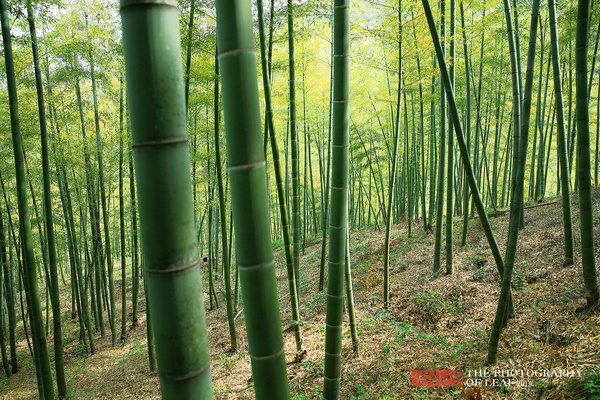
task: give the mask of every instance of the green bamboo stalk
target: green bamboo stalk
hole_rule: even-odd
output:
[[[214,190],[211,190],[211,193],[209,199],[208,213],[207,230],[208,263],[207,264],[208,275],[209,291],[209,310],[213,310],[214,306],[218,308],[218,301],[216,297],[214,286],[213,270],[216,269],[215,264],[214,247],[213,243],[214,237],[213,233],[214,229],[214,215],[213,194]],[[211,189],[215,189],[213,188],[211,183]],[[216,301],[213,303],[213,299]],[[213,306],[215,302],[216,304]]]
[[[0,343],[2,355],[2,361],[6,376],[9,378],[12,374],[9,361],[8,360],[8,356],[6,351],[5,336],[6,328],[5,330],[4,305],[4,287],[8,288],[12,283],[5,279],[8,275],[0,273]],[[2,213],[0,210],[0,261],[3,272],[8,270],[8,261],[6,243],[6,239],[4,231],[4,225]],[[9,297],[7,292],[6,303],[8,307]]]
[[[592,59],[592,64],[590,70],[589,76],[588,93],[588,102],[590,102],[591,91],[592,87],[594,72],[598,51],[600,40],[600,20],[596,29],[596,36],[593,54]],[[592,12],[590,12],[588,26],[589,30],[589,24],[591,21],[592,16]]]
[[[447,184],[446,207],[446,251],[445,256],[446,260],[446,274],[451,274],[454,272],[453,257],[453,227],[454,205],[454,181],[455,177],[454,172],[455,165],[454,158],[454,141],[453,126],[450,122],[448,125],[448,134],[447,139],[448,145],[447,156],[448,160],[447,165]],[[456,62],[455,49],[455,27],[456,23],[455,12],[456,7],[455,0],[450,0],[450,40],[449,57],[451,61],[449,73],[452,87],[454,88],[455,84],[455,66]]]
[[[511,73],[513,89],[513,113],[514,127],[513,134],[515,138],[513,142],[513,167],[511,175],[511,182],[513,182],[511,189],[511,205],[516,203],[518,199],[514,199],[517,179],[519,160],[521,154],[520,150],[522,146],[521,129],[521,119],[523,115],[523,89],[521,67],[520,47],[518,36],[518,15],[517,10],[514,10],[515,20],[513,21],[510,4],[508,0],[503,0],[508,40],[511,68]],[[513,0],[513,4],[516,4],[516,0]]]
[[[495,88],[497,95],[496,94],[495,112],[494,116],[495,120],[494,127],[495,125],[493,152],[492,181],[496,183],[492,185],[491,199],[492,207],[497,210],[498,207],[498,187],[500,168],[500,162],[501,152],[500,148],[501,134],[500,125],[501,127],[500,116],[501,109],[500,105],[501,95],[501,86],[499,82]]]
[[[534,199],[535,189],[535,173],[536,155],[537,149],[536,144],[539,130],[538,127],[541,123],[542,107],[537,106],[536,109],[536,117],[534,127],[534,138],[532,150],[529,184],[529,197]],[[540,31],[540,64],[539,79],[537,95],[537,104],[540,105],[541,101],[542,86],[544,58],[544,30],[543,27]],[[542,21],[540,16],[539,24],[542,25]]]
[[[63,398],[67,397],[67,391],[64,368],[60,304],[58,284],[57,260],[53,216],[52,213],[52,202],[50,182],[50,170],[48,148],[48,139],[43,88],[42,78],[38,52],[37,37],[32,5],[31,1],[26,1],[27,11],[30,34],[32,42],[32,49],[37,92],[40,127],[42,164],[43,172],[44,204],[46,226],[47,246],[50,274],[50,278],[53,321],[53,332],[56,378],[59,398]]]
[[[339,399],[341,374],[342,326],[343,309],[344,263],[346,247],[346,242],[348,190],[349,138],[349,50],[350,16],[348,0],[334,0],[333,16],[334,20],[333,49],[332,142],[332,165],[330,215],[330,237],[328,271],[324,380],[323,397],[328,400],[334,400]]]
[[[31,200],[33,207],[33,222],[34,220],[38,231],[38,236],[40,243],[42,263],[42,267],[39,271],[39,277],[45,279],[46,283],[50,281],[48,266],[48,251],[45,237],[41,222],[42,220],[37,203],[31,175],[25,152],[23,152],[23,161],[26,173],[28,187],[31,194]],[[49,284],[45,286],[46,302],[45,306],[46,312],[45,335],[48,336],[49,332],[49,312],[50,308]]]
[[[80,293],[78,277],[76,267],[76,263],[79,262],[78,257],[75,253],[76,244],[73,243],[71,232],[71,222],[69,218],[69,214],[67,209],[65,189],[61,177],[62,168],[58,164],[56,173],[59,189],[63,215],[67,237],[67,243],[69,258],[69,263],[71,275],[71,285],[73,289],[73,296],[75,297],[77,310],[77,314],[79,325],[79,336],[80,340],[84,345],[87,355],[89,352],[89,342],[86,335],[87,334],[84,315],[82,294]],[[56,158],[55,146],[53,146],[55,160]]]
[[[548,121],[545,121],[546,117],[546,104],[548,88],[549,87],[548,82],[550,74],[551,62],[551,48],[550,50],[549,58],[546,71],[545,85],[543,103],[541,109],[541,113],[539,121],[539,138],[540,136],[539,146],[540,150],[538,155],[536,177],[535,182],[534,199],[539,200],[541,195],[543,178],[544,162],[544,148],[545,144],[544,140],[547,135],[547,126],[549,125],[550,113],[548,111]],[[551,93],[551,101],[554,94],[555,93]],[[544,133],[544,128],[546,128],[546,136]],[[571,159],[569,159],[569,165],[571,165]],[[553,110],[552,105],[549,110]]]
[[[481,42],[479,56],[479,62],[478,85],[475,98],[476,100],[476,125],[474,134],[475,138],[474,143],[473,157],[475,169],[476,178],[479,186],[481,183],[482,174],[480,168],[479,155],[479,140],[481,129],[481,117],[482,97],[483,75],[484,51],[486,27],[485,23],[486,9],[486,2],[484,0],[483,4],[482,17]],[[502,72],[502,64],[499,71]],[[474,198],[473,202],[472,206],[474,206]]]
[[[365,196],[363,197],[367,198],[366,202],[369,209],[369,213],[372,215],[376,215],[375,211],[370,200],[370,197],[364,184],[362,181],[361,175],[356,169],[352,161],[352,157],[350,157],[350,165],[352,169],[355,174],[358,174],[358,179],[360,188],[363,189],[359,192]],[[379,229],[379,227],[376,223],[376,228]]]
[[[221,0],[216,2],[218,54],[222,81],[222,92],[231,193],[237,256],[243,300],[249,351],[251,359],[256,399],[289,399],[289,387],[286,369],[272,245],[271,240],[265,160],[261,134],[261,124],[251,6],[249,1],[239,0]]]
[[[587,82],[587,63],[589,0],[578,0],[576,40],[576,99],[578,162],[577,167],[577,179],[579,183],[579,197],[580,219],[582,264],[587,307],[597,304],[600,297],[596,272],[595,262],[592,200],[589,125],[589,116]]]
[[[185,80],[185,92],[186,114],[189,109],[189,100],[190,78],[191,65],[192,49],[192,40],[193,36],[194,20],[195,8],[196,0],[191,0],[190,5],[189,18],[187,27],[186,40],[186,55]]]
[[[471,88],[470,65],[468,53],[467,41],[465,25],[464,9],[462,0],[460,4],[461,24],[463,35],[463,50],[465,61],[466,89],[466,101],[465,124],[466,143],[467,151],[470,158],[471,122]],[[466,185],[465,183],[463,195],[463,227],[461,239],[461,247],[465,246],[468,232],[469,208],[470,191],[467,183]],[[494,188],[498,187],[496,182],[493,187]],[[495,161],[494,168],[496,168],[496,163]]]
[[[430,124],[429,147],[429,158],[428,162],[429,166],[429,204],[428,206],[429,210],[430,222],[426,229],[429,233],[433,229],[431,225],[435,216],[436,208],[436,164],[435,160],[437,159],[436,155],[435,124],[435,100],[436,74],[432,74],[432,79],[430,101]],[[436,56],[434,54],[432,66],[435,69],[436,64]]]
[[[547,124],[546,135],[546,139],[549,135],[549,139],[544,142],[549,144],[547,145],[548,150],[542,153],[543,155],[545,152],[545,163],[546,164],[542,163],[544,166],[542,174],[541,187],[541,198],[544,199],[547,186],[547,181],[548,173],[550,162],[550,154],[552,147],[552,140],[554,132],[554,126],[556,118],[556,107],[552,106],[552,115],[549,119]],[[552,93],[551,100],[553,99],[555,93]],[[576,188],[577,190],[577,183]]]
[[[120,4],[123,32],[123,39],[136,176],[139,198],[142,245],[145,275],[152,321],[161,391],[163,399],[212,399],[211,377],[202,291],[202,279],[199,256],[197,250],[189,156],[177,7],[175,0],[122,0]]]
[[[524,95],[522,75],[522,62],[520,40],[519,18],[518,5],[517,0],[512,0],[513,4],[514,24],[514,35],[516,55],[519,88],[520,98],[520,106],[521,110],[520,115],[523,116],[523,109]]]
[[[508,0],[504,0],[509,46],[511,50],[511,62],[513,93],[514,140],[520,142],[518,146],[514,145],[514,151],[518,152],[517,156],[513,155],[513,181],[509,225],[502,285],[496,313],[490,337],[487,360],[489,364],[497,363],[498,345],[502,328],[506,326],[507,314],[511,312],[509,309],[512,275],[516,253],[519,229],[523,216],[524,180],[530,117],[537,29],[539,17],[539,0],[534,0],[532,6],[528,56],[526,74],[525,92],[523,96],[519,95],[520,84],[518,80],[517,55],[513,50],[515,45],[511,27],[512,23],[510,16],[510,7]],[[518,100],[523,99],[522,108],[523,116],[519,114]]]
[[[413,7],[411,5],[411,15],[413,19],[413,35],[416,54],[417,71],[419,79],[419,90],[420,124],[420,148],[421,178],[421,185],[420,189],[421,193],[421,201],[423,220],[423,228],[426,233],[428,222],[426,204],[426,184],[427,178],[425,156],[425,130],[424,126],[425,116],[424,111],[423,88],[421,77],[421,73],[420,58],[417,43],[417,37]]]
[[[352,271],[350,259],[350,230],[347,229],[345,263],[345,279],[346,297],[347,307],[353,351],[355,355],[358,355],[359,349],[359,342],[356,324],[355,307],[353,290]]]
[[[402,93],[402,81],[403,77],[402,62],[402,23],[401,0],[398,1],[398,27],[399,31],[398,44],[398,75],[397,92],[396,115],[396,122],[395,126],[393,154],[391,162],[392,168],[390,176],[387,207],[386,218],[386,227],[384,245],[383,276],[383,298],[384,306],[387,310],[389,306],[389,249],[392,214],[392,205],[394,201],[395,187],[397,168],[398,149],[400,132],[400,117]]]
[[[276,138],[276,133],[273,118],[273,112],[271,102],[271,85],[268,70],[267,56],[264,26],[263,8],[263,4],[262,0],[257,0],[261,61],[266,114],[266,120],[270,137],[270,142],[274,168],[280,217],[282,224],[282,230],[283,237],[291,304],[292,318],[297,353],[300,354],[302,350],[302,339],[299,320],[299,310],[296,279],[292,257],[289,230],[289,226],[284,195],[283,182],[281,175],[281,169],[279,153]]]
[[[69,220],[69,224],[71,241],[75,256],[77,278],[78,278],[79,291],[81,298],[84,321],[87,331],[90,354],[95,354],[95,347],[93,333],[93,329],[87,299],[87,292],[85,287],[84,276],[79,251],[76,231],[75,226],[71,196],[68,184],[66,170],[63,164],[61,170],[63,179],[62,180]],[[92,301],[94,298],[92,292]]]
[[[440,100],[440,122],[439,135],[440,139],[439,146],[439,163],[437,189],[437,199],[436,214],[435,237],[433,267],[433,273],[438,276],[441,266],[441,254],[442,242],[443,220],[444,200],[445,164],[447,143],[446,132],[447,109],[446,111],[446,97],[443,79],[442,77]],[[440,25],[442,40],[441,42],[442,56],[445,57],[445,0],[440,0]],[[447,209],[447,213],[452,211]]]
[[[90,61],[90,72],[92,84],[92,90],[94,109],[94,115],[96,139],[98,167],[98,173],[104,232],[104,254],[96,261],[101,268],[103,280],[105,279],[104,260],[105,255],[108,268],[108,309],[109,324],[111,331],[111,342],[114,347],[117,339],[115,303],[113,263],[112,258],[110,234],[110,227],[104,178],[104,170],[102,152],[102,146],[99,121],[99,113],[97,97],[97,91],[95,75],[94,59],[91,47],[89,53]],[[99,245],[101,245],[101,239],[100,230],[98,230]]]
[[[560,179],[562,199],[563,219],[563,228],[565,240],[565,265],[573,265],[574,261],[573,249],[574,245],[571,209],[570,184],[570,177],[566,145],[565,123],[563,103],[563,98],[558,37],[558,33],[556,15],[556,4],[555,0],[548,0],[549,18],[549,22],[551,38],[552,61],[554,74],[555,101],[557,113],[557,127],[558,155],[560,166]]]
[[[152,325],[152,318],[149,311],[150,305],[147,290],[147,282],[148,281],[144,280],[144,289],[146,297],[147,302],[146,313],[146,323],[147,345],[148,354],[149,370],[152,372],[156,372],[156,354],[155,347],[153,330]]]
[[[291,150],[291,163],[292,199],[292,259],[293,263],[296,288],[296,296],[299,296],[299,274],[300,270],[299,263],[300,237],[301,230],[300,223],[300,210],[299,145],[296,118],[295,70],[294,47],[293,8],[293,0],[287,0],[288,39],[289,65],[289,122]]]
[[[29,295],[29,302],[31,326],[34,343],[38,356],[35,363],[41,369],[41,379],[37,382],[46,400],[54,398],[53,386],[48,351],[43,326],[42,313],[38,290],[36,271],[36,262],[34,256],[31,227],[26,189],[26,179],[23,158],[22,138],[20,128],[16,82],[12,48],[12,44],[6,0],[0,0],[0,13],[5,62],[9,100],[10,116],[17,187],[20,228],[23,252],[24,266],[23,271],[24,279]]]
[[[223,181],[222,166],[220,151],[220,128],[219,123],[220,119],[219,102],[219,71],[218,58],[215,57],[215,96],[214,101],[215,111],[215,135],[214,139],[215,145],[215,160],[217,175],[219,206],[221,229],[220,229],[222,244],[222,256],[223,272],[226,296],[226,306],[231,348],[232,353],[237,351],[237,342],[233,308],[233,300],[231,286],[230,259],[228,250],[227,235],[226,207],[225,192]]]
[[[15,332],[16,328],[15,297],[14,273],[12,267],[12,262],[3,262],[3,268],[4,282],[6,289],[5,294],[7,313],[8,314],[10,355],[11,369],[11,373],[14,374],[19,371],[16,348],[16,336]],[[6,243],[7,239],[6,236],[3,241]],[[13,257],[9,251],[9,258]],[[2,234],[5,236],[3,231],[2,229]]]
[[[482,201],[474,174],[473,167],[470,160],[465,141],[453,92],[440,41],[430,8],[428,0],[422,0],[422,1],[437,57],[443,82],[446,90],[451,119],[454,126],[454,130],[459,147],[462,161],[466,172],[467,179],[479,217],[499,272],[502,277],[504,269],[503,260],[499,248],[492,231],[491,226]]]
[[[333,76],[333,44],[332,42],[331,51],[331,67],[330,90],[330,105],[329,116],[327,148],[327,156],[324,155],[326,166],[326,174],[324,182],[324,197],[322,202],[324,210],[322,214],[322,231],[321,252],[319,274],[319,280],[318,289],[321,293],[324,289],[325,262],[328,236],[328,226],[330,209],[329,208],[330,181],[331,165],[331,144],[332,136],[331,123],[333,106],[332,108]],[[332,33],[333,31],[333,24],[332,26]]]
[[[310,232],[313,236],[317,231],[318,227],[317,220],[316,203],[316,199],[314,187],[314,178],[312,166],[311,150],[311,146],[310,125],[306,130],[306,139],[307,137],[306,146],[307,150],[306,150],[308,158],[307,160],[308,164],[308,173],[310,177],[310,183],[311,195],[310,193],[312,216],[312,228]],[[305,93],[305,85],[303,82],[303,88]],[[306,97],[304,100],[304,104],[306,104]]]
[[[410,165],[410,155],[409,132],[408,125],[409,127],[408,114],[408,103],[406,93],[405,91],[403,95],[404,99],[404,147],[404,154],[401,173],[399,179],[401,183],[399,187],[402,191],[400,194],[400,203],[407,203],[401,206],[402,213],[405,213],[407,222],[407,236],[411,238],[412,232],[412,208],[413,200],[412,196],[413,192],[411,182],[411,173],[412,169]]]
[[[133,164],[133,151],[129,151],[129,170],[130,188],[131,216],[131,240],[132,244],[131,255],[132,281],[132,327],[136,327],[138,323],[139,280],[139,262],[138,239],[138,229],[137,206],[135,184],[135,172]],[[127,128],[129,131],[131,125],[127,123]]]
[[[76,94],[80,118],[81,130],[84,141],[84,153],[86,176],[87,202],[90,216],[90,222],[92,233],[93,258],[90,266],[95,269],[93,273],[95,282],[92,283],[96,292],[91,294],[92,298],[92,309],[94,313],[94,322],[97,329],[99,328],[102,336],[104,336],[104,325],[103,314],[101,304],[101,278],[100,267],[102,256],[98,207],[97,202],[97,198],[95,190],[96,186],[93,179],[90,156],[87,144],[87,135],[85,127],[85,122],[79,75],[76,78]]]
[[[124,189],[124,152],[125,154],[124,144],[124,83],[122,75],[119,79],[120,83],[119,98],[119,182],[119,210],[120,232],[121,271],[121,342],[127,339],[127,296],[126,289],[127,285],[126,260],[125,225]]]
[[[597,113],[596,128],[595,154],[594,182],[598,183],[598,174],[600,165],[600,113]],[[600,79],[597,88],[598,92],[597,97],[597,109],[599,109],[598,105],[600,105]],[[600,32],[600,27],[599,30]],[[600,73],[599,76],[600,78]]]

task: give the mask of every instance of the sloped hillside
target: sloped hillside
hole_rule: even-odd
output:
[[[432,278],[432,253],[434,236],[417,226],[409,239],[405,223],[394,227],[392,232],[391,307],[385,311],[382,305],[382,270],[384,232],[373,229],[351,233],[351,250],[359,341],[359,355],[353,354],[349,329],[344,336],[342,399],[589,399],[592,394],[584,386],[600,390],[600,323],[597,309],[583,312],[577,310],[585,303],[579,256],[574,266],[563,267],[561,206],[558,201],[533,205],[525,211],[525,226],[520,233],[513,285],[516,315],[502,334],[498,364],[487,369],[498,381],[474,379],[484,373],[487,344],[499,293],[499,278],[479,221],[470,220],[466,247],[455,248],[456,275]],[[69,389],[74,398],[105,399],[160,399],[157,376],[148,370],[144,320],[130,331],[128,340],[111,349],[108,337],[101,340],[96,354],[86,358],[81,355],[77,343],[77,324],[69,319],[69,303],[65,296],[66,358]],[[282,248],[276,250],[290,385],[295,399],[319,399],[322,384],[325,322],[325,295],[317,290],[321,246],[318,238],[307,240],[301,260],[301,314],[305,354],[300,361],[295,361],[295,345],[291,323]],[[241,308],[237,317],[240,350],[235,354],[228,352],[228,334],[224,307],[207,311],[212,361],[213,385],[216,399],[253,399],[252,382]],[[34,399],[37,395],[34,370],[26,356],[27,347],[23,334],[20,346],[22,371],[9,379],[0,378],[0,396],[5,399]],[[462,375],[462,386],[441,388],[411,387],[412,370],[460,370]],[[502,249],[505,243],[508,213],[498,211],[492,219],[493,230]],[[574,207],[575,243],[579,248],[578,210]],[[462,225],[457,219],[455,230],[456,243],[460,243]],[[600,254],[600,226],[596,225],[596,253]],[[509,374],[520,374],[508,382]],[[600,212],[595,198],[596,216]]]

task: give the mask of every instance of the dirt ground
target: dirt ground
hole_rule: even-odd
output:
[[[344,332],[341,399],[591,399],[583,390],[583,381],[595,375],[600,389],[600,321],[597,309],[583,312],[576,310],[585,303],[581,266],[577,199],[572,199],[576,255],[575,266],[563,266],[563,247],[562,210],[559,202],[541,203],[525,210],[525,227],[520,232],[513,281],[515,316],[502,333],[497,364],[486,368],[487,347],[500,289],[498,272],[478,219],[470,219],[466,246],[460,247],[462,220],[455,221],[454,274],[434,278],[432,272],[434,234],[425,234],[420,225],[413,226],[413,235],[408,237],[406,221],[393,227],[391,236],[390,307],[384,310],[382,290],[384,231],[375,229],[351,232],[351,247],[359,352],[353,353],[349,328]],[[109,328],[104,337],[96,336],[97,353],[87,357],[78,340],[78,323],[70,317],[69,287],[63,287],[63,314],[66,374],[69,393],[73,399],[160,399],[158,378],[148,367],[144,298],[140,303],[140,325],[128,330],[128,339],[111,348]],[[287,327],[292,326],[282,247],[275,248],[289,382],[293,399],[320,399],[323,376],[325,295],[317,289],[321,249],[320,238],[308,238],[301,259],[301,306],[304,358],[296,363],[294,334]],[[242,308],[237,315],[238,353],[230,353],[224,300],[221,296],[219,308],[207,310],[213,385],[215,399],[250,399],[254,397]],[[0,399],[37,399],[37,383],[23,328],[18,324],[20,372],[8,379],[0,377]],[[411,387],[412,370],[459,370],[462,377],[460,387]],[[508,212],[498,212],[491,220],[495,236],[503,253],[507,234]],[[600,221],[595,220],[596,265],[600,265]],[[595,216],[600,215],[600,202],[594,198]],[[50,324],[49,344],[52,351],[52,328]],[[117,305],[122,294],[117,290]],[[120,288],[120,276],[115,286]]]

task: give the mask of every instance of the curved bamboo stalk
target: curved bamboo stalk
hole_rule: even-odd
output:
[[[446,90],[451,119],[454,125],[454,129],[459,147],[468,182],[479,217],[498,269],[502,276],[504,268],[504,263],[499,248],[492,231],[487,214],[478,189],[472,165],[468,153],[452,88],[450,83],[449,76],[440,42],[431,11],[428,0],[422,0],[422,2],[440,67],[442,77]]]

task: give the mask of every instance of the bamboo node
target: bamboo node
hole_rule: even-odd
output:
[[[157,374],[161,380],[178,381],[178,382],[191,380],[202,375],[210,369],[210,363],[207,363],[203,368],[197,371],[194,371],[188,374],[180,376],[172,375],[167,374],[159,372]]]
[[[168,269],[145,269],[146,273],[158,275],[178,275],[186,272],[200,265],[200,259],[198,256],[195,260],[190,263],[183,265],[184,266]]]
[[[185,137],[172,138],[164,140],[151,140],[135,143],[132,144],[132,148],[135,149],[144,147],[165,146],[172,146],[184,144],[188,144],[188,139],[186,135]]]

